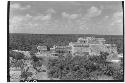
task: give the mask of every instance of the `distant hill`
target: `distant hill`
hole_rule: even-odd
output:
[[[80,37],[93,37],[100,38],[104,38],[106,39],[106,43],[116,44],[118,48],[119,53],[120,52],[123,52],[123,35],[102,35],[86,34],[26,34],[18,33],[20,34],[16,33],[10,33],[9,36],[9,48],[10,50],[13,49],[26,50],[30,51],[33,45],[45,45],[49,47],[52,47],[54,45],[67,45],[70,43],[68,42],[73,42],[78,41],[76,40]]]

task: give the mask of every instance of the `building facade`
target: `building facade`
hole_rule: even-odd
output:
[[[37,48],[39,53],[42,53],[47,51],[47,46],[38,46]]]
[[[99,38],[87,37],[85,38],[78,38],[77,42],[73,42],[69,43],[69,47],[70,45],[72,49],[71,50],[72,54],[81,54],[96,55],[100,55],[100,52],[117,53],[117,47],[114,45],[109,44],[105,44],[105,41],[107,41],[103,38]]]
[[[100,52],[108,52],[109,54],[112,53],[117,53],[117,46],[116,48],[115,44],[106,44],[105,41],[107,41],[103,38],[99,38],[89,37],[84,38],[80,37],[76,42],[70,42],[69,45],[65,46],[55,46],[54,44],[53,48],[50,48],[50,52],[53,54],[62,53],[71,53],[73,55],[87,55],[85,54],[90,55],[100,55]],[[48,49],[44,46],[45,47],[41,46],[43,47],[39,47],[40,52],[41,50],[44,51]]]

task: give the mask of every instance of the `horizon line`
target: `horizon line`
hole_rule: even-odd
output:
[[[116,35],[123,36],[124,34],[119,35],[121,34],[78,34],[72,33],[71,36],[72,34],[75,35]],[[30,34],[39,35],[41,34],[40,33],[39,34],[35,33],[6,33],[9,34]],[[55,34],[57,33],[53,34],[49,33],[47,34],[42,34],[41,35],[70,35],[70,33],[69,34],[65,33],[67,34]]]

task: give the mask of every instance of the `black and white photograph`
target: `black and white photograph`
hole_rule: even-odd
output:
[[[46,81],[51,82],[93,82],[97,81],[102,82],[123,82],[124,80],[124,39],[123,35],[124,31],[123,25],[124,19],[123,14],[124,16],[124,1],[7,1],[8,7],[7,11],[8,15],[8,23],[7,28],[8,32],[7,37],[8,37],[7,54],[7,82],[42,82]]]

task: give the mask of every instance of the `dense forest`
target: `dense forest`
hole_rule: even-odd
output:
[[[32,54],[30,59],[26,58],[23,54],[11,51],[10,52],[10,58],[11,58],[10,62],[10,66],[13,67],[19,67],[21,68],[23,72],[21,74],[21,78],[25,78],[26,81],[30,76],[34,75],[33,72],[28,72],[28,66],[26,70],[25,71],[26,66],[25,68],[26,63],[25,60],[27,60],[31,61],[31,65],[33,66],[34,70],[35,70],[39,73],[42,72],[38,69],[43,65],[47,67],[47,71],[48,77],[49,79],[53,80],[53,78],[61,80],[102,80],[122,80],[124,79],[123,74],[124,76],[123,65],[123,60],[121,57],[121,62],[117,63],[108,62],[107,60],[107,56],[109,56],[109,54],[105,52],[101,52],[100,55],[101,56],[86,56],[88,55],[82,56],[77,56],[73,57],[71,53],[66,54],[66,56],[63,56],[63,54],[58,55],[58,58],[50,58],[44,57],[38,58]],[[32,79],[34,79],[33,77]],[[39,80],[38,78],[37,80]]]
[[[60,56],[58,59],[50,59],[48,64],[48,68],[49,72],[48,73],[50,78],[57,78],[63,80],[101,80],[99,79],[108,80],[123,80],[123,63],[122,61],[119,65],[119,63],[114,63],[108,62],[106,61],[108,54],[108,53],[101,52],[100,55],[101,56],[77,56],[73,57],[71,56],[73,55],[69,54],[65,57]]]
[[[71,42],[76,42],[79,37],[93,37],[100,38],[104,38],[106,39],[106,43],[112,44],[116,44],[117,48],[118,46],[118,51],[119,53],[123,52],[123,36],[121,35],[101,35],[85,34],[24,34],[10,33],[9,36],[9,50],[14,50],[12,49],[21,50],[30,51],[32,47],[32,46],[37,45],[45,45],[49,47],[52,47],[54,45],[67,45]]]
[[[9,62],[10,62],[9,66],[12,67],[20,67],[22,70],[20,81],[23,79],[26,80],[30,77],[35,75],[37,75],[33,73],[34,71],[37,73],[43,73],[39,68],[43,67],[41,66],[46,66],[47,76],[48,79],[52,80],[56,79],[63,80],[104,80],[122,80],[124,79],[123,76],[124,75],[123,70],[123,59],[121,59],[121,62],[117,63],[108,62],[107,59],[108,53],[102,52],[101,51],[100,56],[86,56],[88,55],[82,56],[77,56],[73,57],[72,54],[69,53],[65,55],[61,54],[58,55],[58,58],[51,58],[43,56],[44,57],[39,58],[35,56],[35,54],[37,51],[37,45],[45,45],[49,47],[51,47],[54,45],[68,45],[70,41],[71,42],[76,42],[79,37],[89,37],[104,38],[106,39],[106,43],[112,44],[116,44],[118,48],[118,52],[121,53],[123,52],[123,40],[122,36],[102,35],[93,35],[75,34],[55,35],[49,34],[9,34],[9,54],[10,58]],[[28,57],[25,55],[24,54],[13,51],[12,52],[13,49],[18,50],[30,51],[30,57]],[[28,67],[26,60],[31,61],[30,65],[32,65],[32,67]],[[27,71],[31,69],[33,70],[31,71]],[[34,79],[36,78],[31,78],[31,80]],[[24,66],[27,65],[26,67]],[[27,68],[26,70],[24,69]]]

